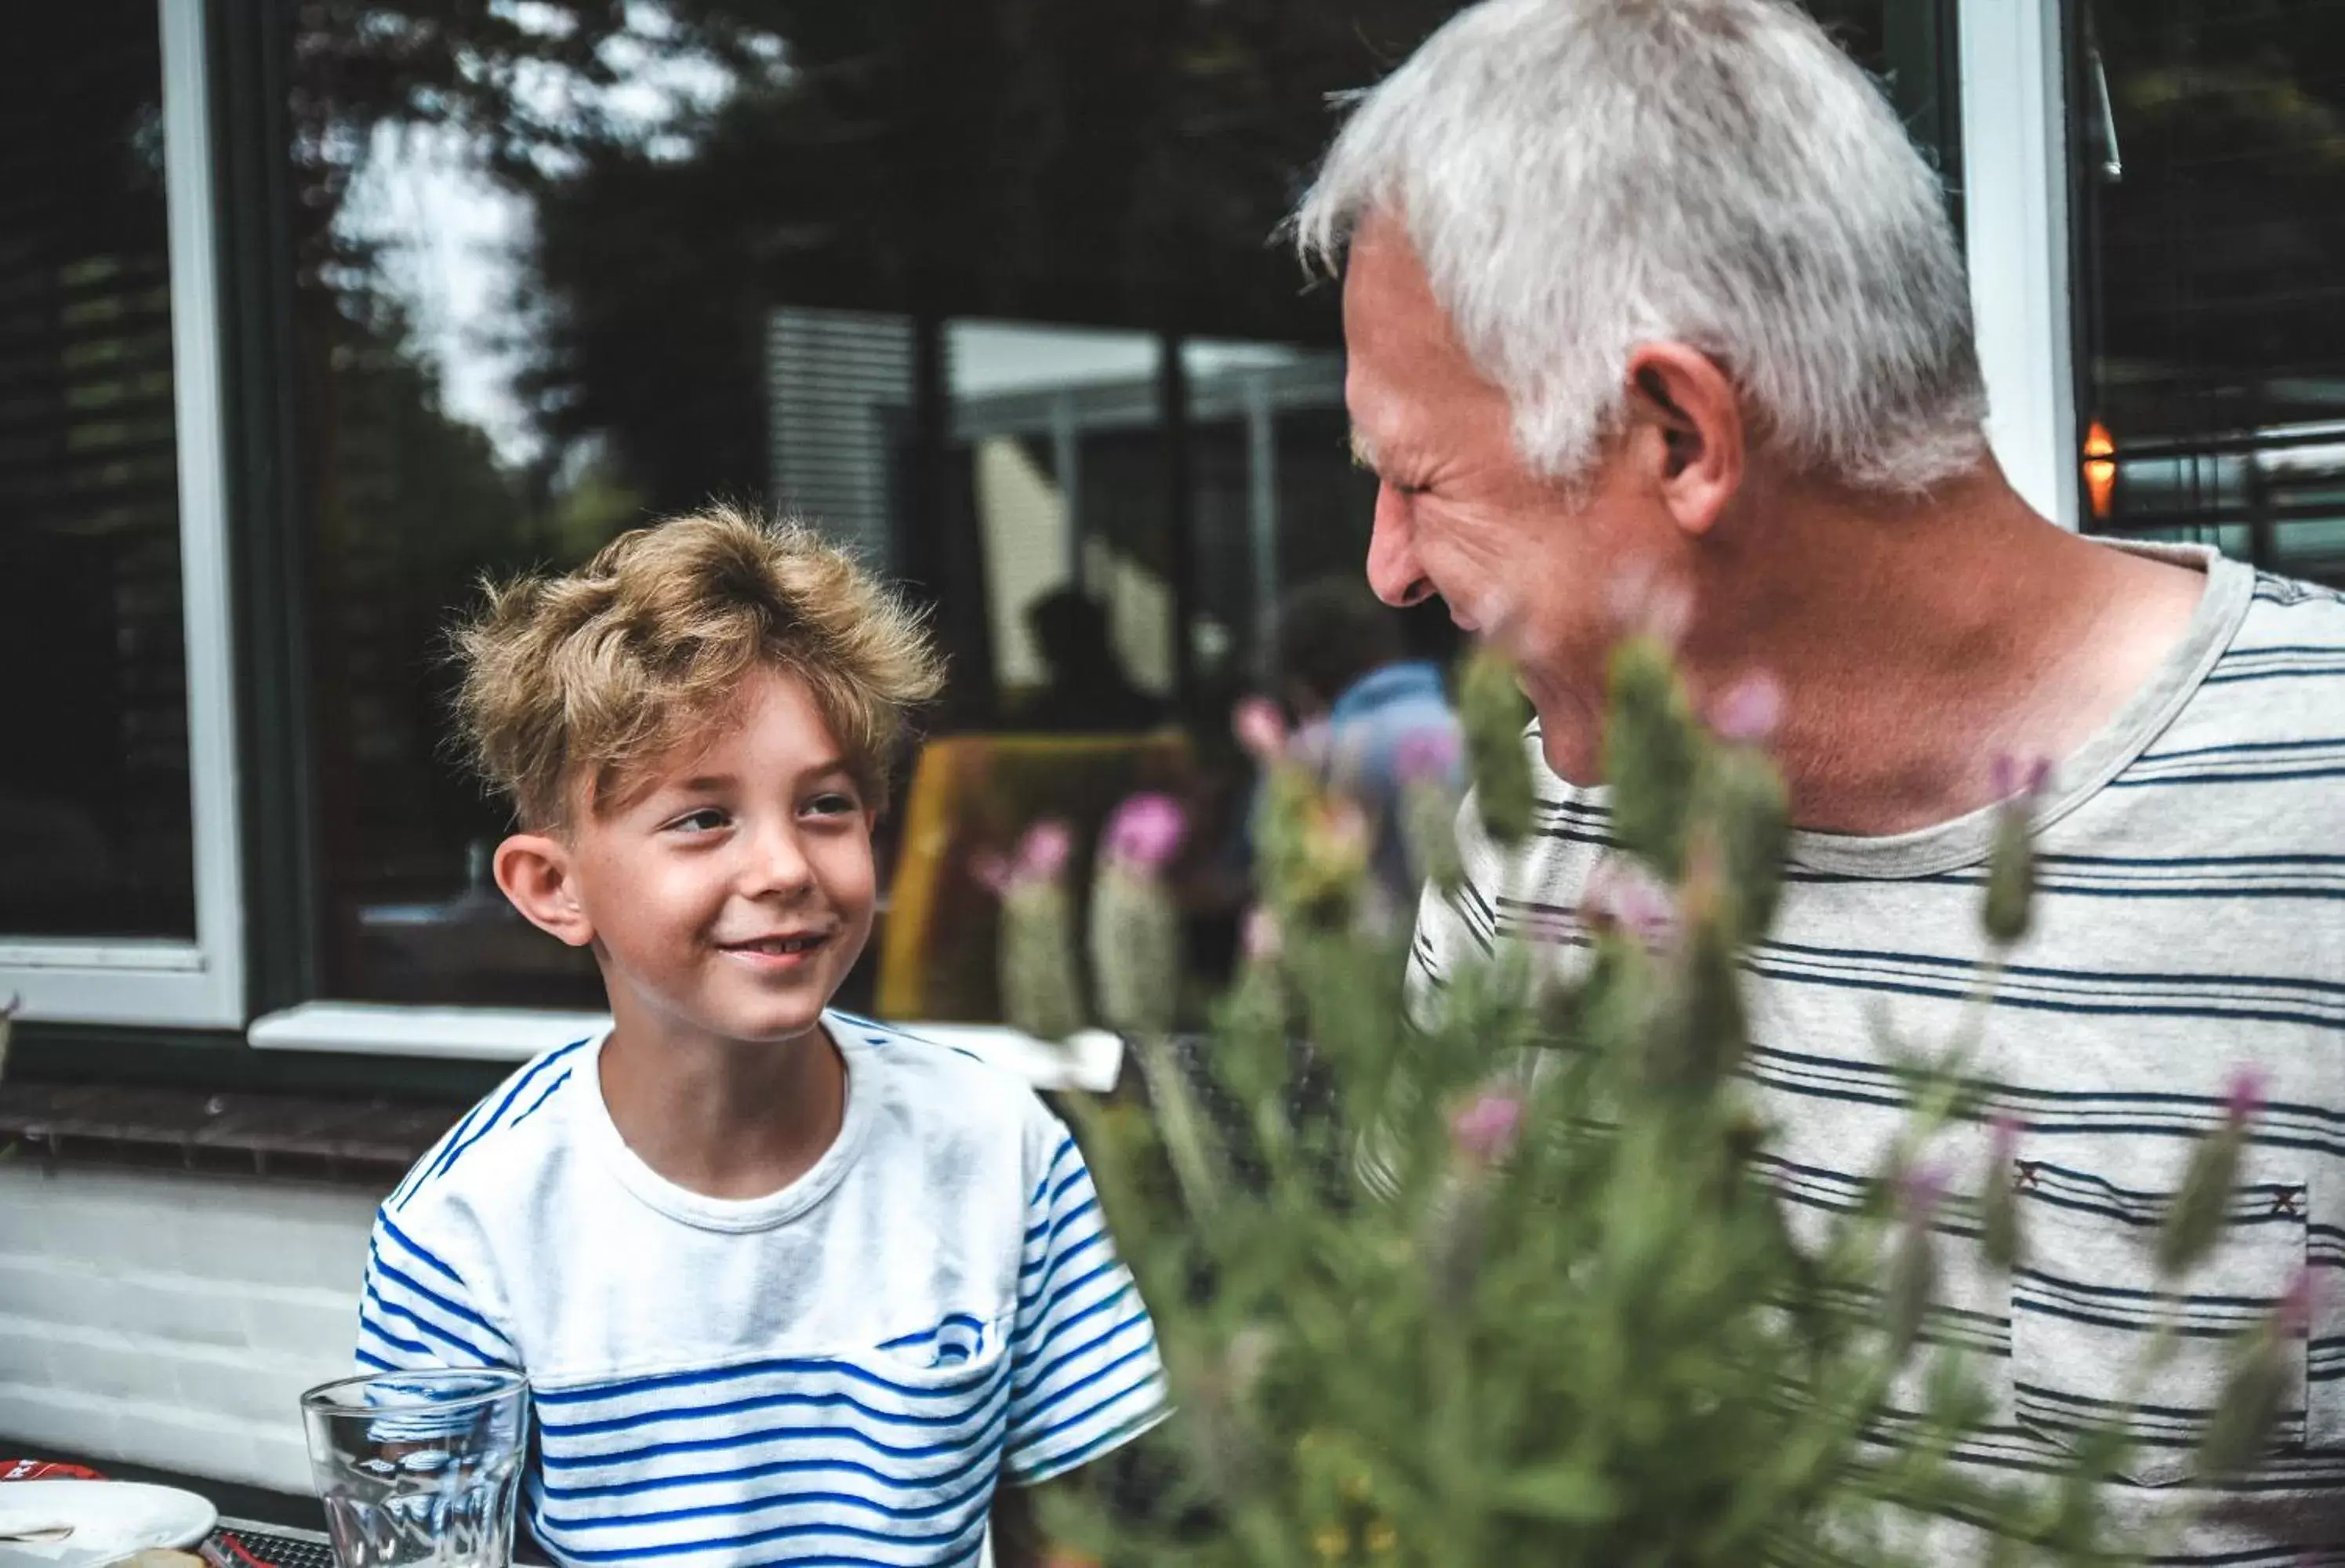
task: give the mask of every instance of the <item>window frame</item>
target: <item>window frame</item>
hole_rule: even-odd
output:
[[[1958,17],[1965,240],[1977,351],[1988,396],[1990,444],[2011,484],[2032,507],[2072,532],[2079,527],[2078,394],[2074,366],[2071,218],[2066,8],[2061,0],[1959,0]]]
[[[17,996],[26,1020],[139,1026],[241,1027],[246,1018],[245,919],[235,693],[216,210],[205,0],[157,0],[163,71],[162,99],[186,685],[195,921],[194,939],[34,936],[0,933],[0,997]]]

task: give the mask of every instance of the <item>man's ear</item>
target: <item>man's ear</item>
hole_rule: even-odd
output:
[[[571,946],[587,946],[594,938],[594,927],[576,894],[571,849],[558,837],[548,834],[523,833],[507,837],[497,848],[493,861],[494,878],[511,903],[532,923]]]
[[[1746,431],[1737,388],[1711,358],[1682,343],[1658,342],[1639,345],[1629,355],[1628,381],[1634,451],[1650,466],[1650,476],[1683,532],[1700,536],[1712,528],[1742,483],[1746,454]]]

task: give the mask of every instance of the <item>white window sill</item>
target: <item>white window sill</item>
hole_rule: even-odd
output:
[[[434,1058],[517,1062],[609,1028],[609,1017],[592,1013],[468,1007],[430,1007],[362,1003],[310,1002],[266,1016],[249,1026],[248,1040],[254,1048]],[[894,1026],[937,1044],[959,1048],[1048,1091],[1078,1088],[1099,1094],[1112,1090],[1122,1069],[1122,1041],[1111,1032],[1088,1029],[1060,1044],[1048,1043],[1004,1026],[939,1023]]]

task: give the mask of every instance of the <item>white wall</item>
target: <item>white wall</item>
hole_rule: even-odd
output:
[[[0,1165],[0,1447],[65,1451],[306,1494],[310,1489],[296,1399],[303,1390],[349,1371],[370,1219],[381,1195],[362,1189],[133,1169],[56,1168],[22,1158]]]

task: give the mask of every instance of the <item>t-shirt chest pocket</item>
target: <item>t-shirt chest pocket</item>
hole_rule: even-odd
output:
[[[2068,1449],[2086,1431],[2119,1422],[2135,1445],[2117,1473],[2136,1484],[2163,1487],[2190,1476],[2196,1449],[2220,1399],[2242,1336],[2267,1320],[2307,1263],[2307,1184],[2286,1179],[2239,1186],[2231,1195],[2221,1230],[2207,1259],[2169,1291],[2161,1282],[2155,1262],[2156,1240],[2175,1194],[2127,1189],[2087,1173],[2042,1161],[2022,1160],[2015,1172],[2026,1253],[2012,1281],[2013,1404],[2018,1423],[2040,1440]],[[2304,1346],[2297,1340],[2272,1445],[2279,1452],[2300,1450],[2305,1439]],[[2165,1351],[2152,1357],[2164,1330]]]
[[[877,1347],[874,1363],[917,1384],[965,1384],[984,1377],[999,1368],[1007,1356],[1013,1322],[1011,1314],[1007,1310],[990,1318],[968,1311],[949,1312],[929,1326],[891,1338]]]

